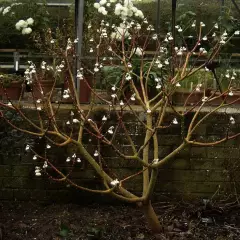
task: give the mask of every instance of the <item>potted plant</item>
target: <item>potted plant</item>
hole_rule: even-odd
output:
[[[60,60],[53,59],[53,60],[52,64],[48,64],[44,61],[43,60],[39,68],[37,68],[31,61],[30,64],[29,69],[25,72],[29,79],[28,83],[29,83],[32,89],[32,94],[34,99],[40,99],[48,97],[52,100],[54,99],[56,91],[55,92],[56,88],[63,88],[64,78],[65,74],[64,73],[65,64],[64,60],[60,61]]]
[[[172,96],[172,103],[175,105],[183,105],[190,106],[195,105],[201,102],[204,97],[208,97],[211,93],[211,89],[213,88],[213,77],[211,73],[209,72],[204,71],[200,71],[189,77],[185,80],[187,81],[182,81],[177,87],[173,95]]]
[[[133,90],[130,81],[129,82],[125,82],[123,86],[122,84],[121,86],[122,78],[125,77],[124,70],[122,66],[104,66],[103,71],[104,81],[106,86],[106,90],[109,94],[107,95],[111,95],[111,94],[115,88],[118,89],[122,89],[120,92],[120,98],[125,98],[128,100],[132,98],[135,99],[134,91]],[[163,74],[164,70],[160,71],[160,70],[154,67],[152,67],[151,71],[148,72],[148,69],[149,63],[146,63],[143,73],[144,77],[144,86],[147,80],[147,84],[148,92],[149,97],[155,96],[158,91],[160,85],[161,85],[160,81],[164,79],[164,78]],[[140,63],[139,59],[136,59],[132,61],[132,70],[131,75],[135,82],[135,86],[139,94],[139,96],[143,101],[143,95],[142,90],[139,79],[140,69]],[[135,101],[134,103],[138,105],[139,101]],[[158,83],[156,88],[156,85],[157,81],[159,81],[159,85]]]
[[[8,99],[12,100],[16,100],[20,99],[21,95],[23,92],[23,87],[22,87],[24,79],[22,78],[24,77],[14,74],[0,74],[0,97],[2,100],[6,100]]]

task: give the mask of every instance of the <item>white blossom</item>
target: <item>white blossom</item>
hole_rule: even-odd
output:
[[[135,98],[135,92],[131,97],[130,99],[133,101],[137,100]]]
[[[157,40],[157,34],[153,34],[152,38],[153,40]]]
[[[41,171],[40,167],[36,166],[35,169],[35,175],[37,176],[41,176]]]
[[[4,9],[2,12],[3,15],[6,15],[11,9],[11,7],[9,6],[5,8]]]
[[[104,115],[102,118],[102,121],[106,121],[107,119],[108,118]]]
[[[174,125],[177,125],[178,123],[177,119],[175,117],[172,122]]]
[[[163,62],[167,65],[169,65],[169,60],[167,59]]]
[[[111,182],[110,184],[113,186],[116,186],[120,183],[118,179],[116,179],[112,181]]]
[[[34,21],[34,19],[32,18],[28,18],[26,21],[28,25],[33,25]]]
[[[26,145],[25,150],[25,151],[29,151],[30,149],[30,145]]]
[[[108,130],[109,135],[110,134],[114,134],[113,133],[114,126],[111,126]]]
[[[15,25],[15,26],[17,30],[22,30],[20,29],[25,28],[29,25],[28,24],[27,22],[23,20],[19,20]]]
[[[99,154],[97,150],[95,150],[94,155],[95,157],[99,156]]]
[[[44,169],[48,167],[47,161],[44,161],[43,168]]]
[[[94,7],[97,9],[101,8],[100,7],[100,4],[98,3],[94,3]]]
[[[229,119],[231,124],[235,124],[235,120],[231,115],[230,119]]]
[[[27,35],[31,33],[32,31],[33,30],[29,27],[25,28],[23,28],[22,33],[23,35]]]
[[[75,118],[74,120],[73,118],[73,123],[79,123],[79,120]]]
[[[136,55],[138,56],[142,56],[144,54],[142,48],[137,47],[135,50],[134,50]]]
[[[201,39],[205,41],[207,40],[207,36],[205,36]]]
[[[128,81],[132,79],[132,77],[131,77],[130,73],[126,73],[125,79]]]

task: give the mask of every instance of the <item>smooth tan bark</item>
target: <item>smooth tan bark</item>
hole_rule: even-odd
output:
[[[143,211],[147,222],[148,226],[153,233],[161,233],[163,229],[157,216],[152,206],[150,200],[148,203],[143,205],[142,208]]]

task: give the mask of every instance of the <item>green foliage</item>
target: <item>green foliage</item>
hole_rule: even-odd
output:
[[[11,6],[10,11],[4,15],[0,12],[0,29],[1,47],[10,48],[12,47],[17,48],[26,48],[33,45],[34,43],[29,37],[28,35],[22,35],[21,31],[19,31],[15,28],[15,24],[20,20],[25,20],[31,17],[34,19],[33,31],[42,31],[49,26],[49,22],[48,13],[45,5],[45,1],[43,0],[42,5],[38,5],[36,1],[26,0],[21,0],[21,4],[15,5],[11,5],[15,3],[19,3],[19,1],[13,1],[10,5],[8,1],[1,2],[0,6],[4,8]]]
[[[24,78],[21,76],[14,74],[0,74],[0,78],[1,86],[5,87],[6,88],[10,87],[12,82],[23,82]]]
[[[70,230],[69,229],[66,225],[62,224],[61,225],[59,235],[62,237],[66,238],[69,234]]]
[[[49,8],[46,4],[46,0],[42,0],[38,1],[34,0],[22,0],[18,1],[16,0],[11,2],[7,1],[0,2],[0,7],[6,7],[11,6],[11,10],[6,14],[4,15],[0,12],[0,28],[1,48],[28,48],[33,49],[37,47],[39,50],[38,40],[42,41],[46,32],[50,29],[60,29],[61,34],[67,37],[73,36],[74,30],[74,14],[73,7],[66,10],[66,8],[54,7]],[[32,27],[33,31],[30,35],[22,35],[21,31],[19,31],[15,28],[15,24],[20,20],[25,20],[30,17],[34,19],[34,23]],[[11,5],[18,2],[22,3],[17,5]]]
[[[194,74],[188,77],[184,80],[181,83],[181,88],[184,89],[189,90],[192,88],[190,87],[194,87],[198,84],[202,84],[207,88],[211,88],[213,85],[214,77],[212,73],[211,72],[207,72],[204,70],[200,71],[198,71]]]

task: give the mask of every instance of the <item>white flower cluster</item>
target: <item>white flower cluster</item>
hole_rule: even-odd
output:
[[[67,43],[67,47],[66,48],[67,50],[71,49],[73,45],[71,40],[72,39],[68,38]]]
[[[120,183],[118,179],[116,179],[112,181],[111,182],[110,184],[113,186],[116,186]]]
[[[35,175],[37,176],[41,176],[41,168],[37,166],[35,168]]]
[[[226,43],[226,39],[228,38],[228,33],[226,31],[222,34],[220,44],[222,44],[222,45]]]
[[[70,89],[67,89],[63,91],[63,97],[64,99],[68,99],[70,96]]]
[[[32,82],[32,75],[36,73],[36,68],[35,64],[31,61],[28,61],[29,67],[25,70],[24,75],[25,78],[27,82],[27,84],[31,84]]]
[[[62,64],[57,65],[56,68],[56,72],[62,72],[62,70],[65,66],[65,61],[64,60],[60,63]]]
[[[144,16],[143,12],[133,5],[133,4],[132,0],[119,0],[117,3],[117,0],[100,0],[99,3],[94,3],[94,7],[99,10],[97,11],[102,14],[107,16],[108,12],[106,9],[106,8],[110,8],[113,3],[115,4],[114,9],[114,14],[121,17],[121,19],[126,20],[128,16],[129,17],[133,17],[134,16],[143,19],[144,17]]]
[[[109,127],[108,132],[109,134],[113,134],[114,132],[113,133],[114,126],[110,126],[112,127]]]
[[[229,119],[231,124],[235,124],[235,120],[231,115],[230,119]]]
[[[11,6],[9,6],[5,8],[3,7],[0,8],[0,13],[2,13],[2,15],[5,15],[10,12],[11,8]]]
[[[33,18],[29,18],[26,20],[19,20],[15,25],[16,29],[20,31],[21,30],[23,35],[26,35],[31,33],[32,32],[32,28],[28,26],[32,26],[34,22],[34,19]]]
[[[168,33],[167,34],[164,40],[166,42],[174,40],[173,39],[172,33],[170,32]],[[156,36],[155,37],[156,39]]]
[[[5,7],[1,7],[0,10],[0,14],[1,12],[3,16],[10,12],[13,6],[21,5],[23,3],[14,3],[9,6]],[[12,14],[14,14],[13,11]]]
[[[141,56],[144,55],[143,49],[139,47],[138,46],[135,50],[134,48],[134,51],[137,56]]]
[[[206,53],[207,55],[207,50],[205,48],[201,48],[200,47],[199,52],[205,55]]]
[[[67,157],[66,162],[70,162],[72,159],[75,160],[75,158],[77,162],[81,162],[81,159],[79,158],[76,159],[76,156],[77,157],[75,153],[71,156],[73,157]]]
[[[129,28],[127,24],[122,23],[117,27],[113,26],[113,27],[115,30],[116,31],[111,33],[111,37],[112,39],[116,39],[120,41],[123,39],[121,38],[128,38],[130,37],[130,33],[128,32],[128,28]]]
[[[175,47],[175,50],[178,56],[184,55],[183,54],[187,49],[184,47],[179,47],[181,48]]]

